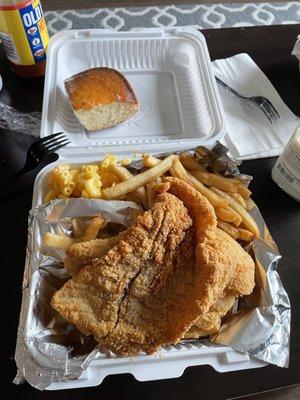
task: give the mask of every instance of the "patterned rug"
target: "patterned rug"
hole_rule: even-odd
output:
[[[51,11],[45,12],[50,35],[64,29],[93,28],[102,28],[118,30],[128,30],[143,27],[168,27],[189,25],[193,25],[201,29],[206,28],[241,27],[263,25],[288,24],[300,23],[300,1],[295,2],[270,3],[251,3],[245,4],[241,3],[221,4],[189,4],[162,6],[142,7],[112,8],[77,10]]]

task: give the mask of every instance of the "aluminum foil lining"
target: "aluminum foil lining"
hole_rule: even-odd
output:
[[[52,309],[50,302],[52,296],[69,278],[63,266],[64,251],[44,249],[42,239],[45,233],[61,231],[69,235],[73,217],[91,218],[101,214],[108,221],[128,227],[140,206],[131,202],[78,199],[56,200],[33,209],[29,216],[28,241],[23,284],[23,298],[20,316],[15,357],[18,370],[14,383],[20,384],[26,379],[33,387],[43,390],[53,382],[77,379],[89,365],[91,361],[99,355],[97,344],[93,338],[85,336],[71,324],[67,322]],[[243,298],[229,315],[224,318],[221,329],[216,335],[211,338],[212,343],[225,345],[263,361],[281,367],[288,367],[289,359],[290,327],[291,314],[289,299],[276,270],[281,257],[277,247],[272,239],[258,208],[254,205],[250,213],[259,226],[261,238],[253,242],[250,249],[256,264],[256,285],[252,294]],[[226,168],[228,174],[239,176],[242,180],[249,181],[252,177],[239,175],[237,167],[238,163],[228,158],[226,149],[219,145],[211,150],[205,163],[212,169]],[[139,168],[140,162],[135,160],[131,168]]]
[[[29,216],[27,249],[23,285],[23,297],[20,316],[15,357],[18,370],[14,383],[22,383],[25,378],[32,386],[41,390],[45,388],[55,381],[77,379],[89,364],[98,355],[97,344],[93,338],[84,335],[72,325],[60,317],[50,305],[50,301],[55,291],[62,287],[69,277],[63,266],[64,250],[44,248],[42,241],[46,232],[70,234],[73,217],[87,219],[101,215],[106,221],[126,227],[131,225],[133,219],[140,208],[136,203],[124,201],[110,201],[81,199],[58,200],[33,208]]]

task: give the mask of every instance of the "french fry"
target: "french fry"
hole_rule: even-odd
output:
[[[134,175],[124,167],[116,164],[112,164],[111,166],[110,164],[110,168],[114,174],[118,176],[122,181],[125,181],[132,178]],[[143,207],[147,208],[147,196],[145,188],[141,186],[132,193],[142,202]]]
[[[236,228],[226,222],[220,221],[218,221],[217,224],[218,227],[229,235],[233,238],[235,239],[239,238],[239,229]]]
[[[245,199],[249,198],[252,193],[251,191],[242,184],[238,185],[237,184],[237,189],[239,194],[241,194],[241,196]]]
[[[139,204],[140,202],[140,200],[135,196],[133,192],[132,193],[128,193],[120,198],[120,200],[122,200],[132,202]]]
[[[223,199],[219,196],[214,193],[209,189],[207,188],[199,181],[192,175],[187,171],[185,169],[178,158],[176,158],[173,162],[173,167],[172,167],[176,176],[186,182],[190,184],[205,197],[208,199],[211,204],[215,207],[222,208],[226,208],[227,204],[228,204],[226,200]]]
[[[72,223],[72,228],[73,236],[74,234],[75,238],[79,238],[83,236],[83,233],[80,227],[79,226],[77,219],[78,218],[73,218]]]
[[[252,241],[254,238],[254,234],[251,232],[247,230],[240,228],[239,229],[239,235],[238,239],[245,241]]]
[[[103,217],[99,216],[92,219],[91,223],[90,223],[85,232],[83,237],[83,241],[88,241],[96,238],[100,229],[102,228],[105,223],[105,219]]]
[[[205,171],[205,167],[203,166],[195,160],[195,158],[191,156],[187,153],[184,153],[180,155],[180,160],[182,164],[186,169],[191,170],[196,170]]]
[[[157,165],[161,162],[161,160],[153,156],[148,154],[144,154],[142,157],[143,163],[144,166],[150,168],[151,168]]]
[[[255,237],[259,237],[259,230],[257,225],[255,221],[254,220],[245,209],[241,206],[239,202],[226,193],[214,187],[210,189],[221,197],[227,200],[228,204],[237,212],[239,213],[246,228],[253,233]]]
[[[63,249],[67,249],[77,242],[77,241],[66,236],[59,235],[50,233],[51,232],[47,232],[44,237],[43,240],[44,245],[48,246],[49,247]]]
[[[207,172],[206,171],[194,170],[195,171],[191,171],[191,174],[206,186],[211,186],[216,187],[226,192],[237,192],[238,190],[238,185],[232,183],[230,178],[219,176],[213,173]]]
[[[170,155],[165,159],[155,166],[127,180],[117,184],[114,186],[104,189],[102,193],[104,199],[115,199],[125,194],[133,191],[144,185],[153,179],[163,174],[171,168],[173,161],[177,156],[175,155]]]
[[[174,167],[172,166],[169,171],[170,175],[173,177],[178,177],[178,176],[175,171]]]
[[[65,235],[61,227],[59,225],[55,227],[55,232],[56,234],[61,236],[65,236]]]
[[[236,200],[246,209],[246,204],[245,200],[241,195],[240,193],[234,193],[230,192],[232,193],[227,193],[231,196]]]
[[[255,205],[255,204],[251,198],[247,198],[249,199],[245,199],[246,206],[246,210],[249,211],[256,206]]]
[[[161,178],[159,177],[155,179],[146,184],[146,189],[147,197],[148,209],[152,208],[154,204],[155,198],[158,193],[162,193],[167,192],[170,186],[168,182],[162,182]]]
[[[229,207],[225,209],[223,208],[216,208],[215,211],[218,218],[219,219],[225,222],[230,222],[238,226],[240,225],[242,221],[242,217],[235,211],[228,206]]]
[[[154,204],[154,200],[155,196],[153,189],[153,183],[151,182],[146,185],[147,200],[148,208],[149,209],[151,209],[152,208]]]

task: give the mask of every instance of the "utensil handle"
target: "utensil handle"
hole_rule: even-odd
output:
[[[0,191],[4,190],[5,189],[17,180],[22,176],[29,171],[27,168],[23,167],[22,169],[12,176],[6,180],[4,182],[0,183]]]
[[[241,98],[243,98],[245,97],[241,95],[232,88],[229,86],[224,82],[216,76],[215,77],[215,78],[217,82],[220,86],[222,86],[230,92],[237,96]]]

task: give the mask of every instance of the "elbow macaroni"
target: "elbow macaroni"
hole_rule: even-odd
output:
[[[57,165],[51,173],[48,190],[45,196],[45,202],[48,202],[53,199],[58,198],[63,199],[73,197],[95,198],[97,199],[101,198],[101,193],[102,189],[109,187],[119,182],[119,178],[110,171],[110,165],[118,163],[116,156],[108,155],[97,165],[83,165],[80,167],[73,167],[68,164]],[[125,160],[120,161],[121,165],[129,164],[130,160]]]

